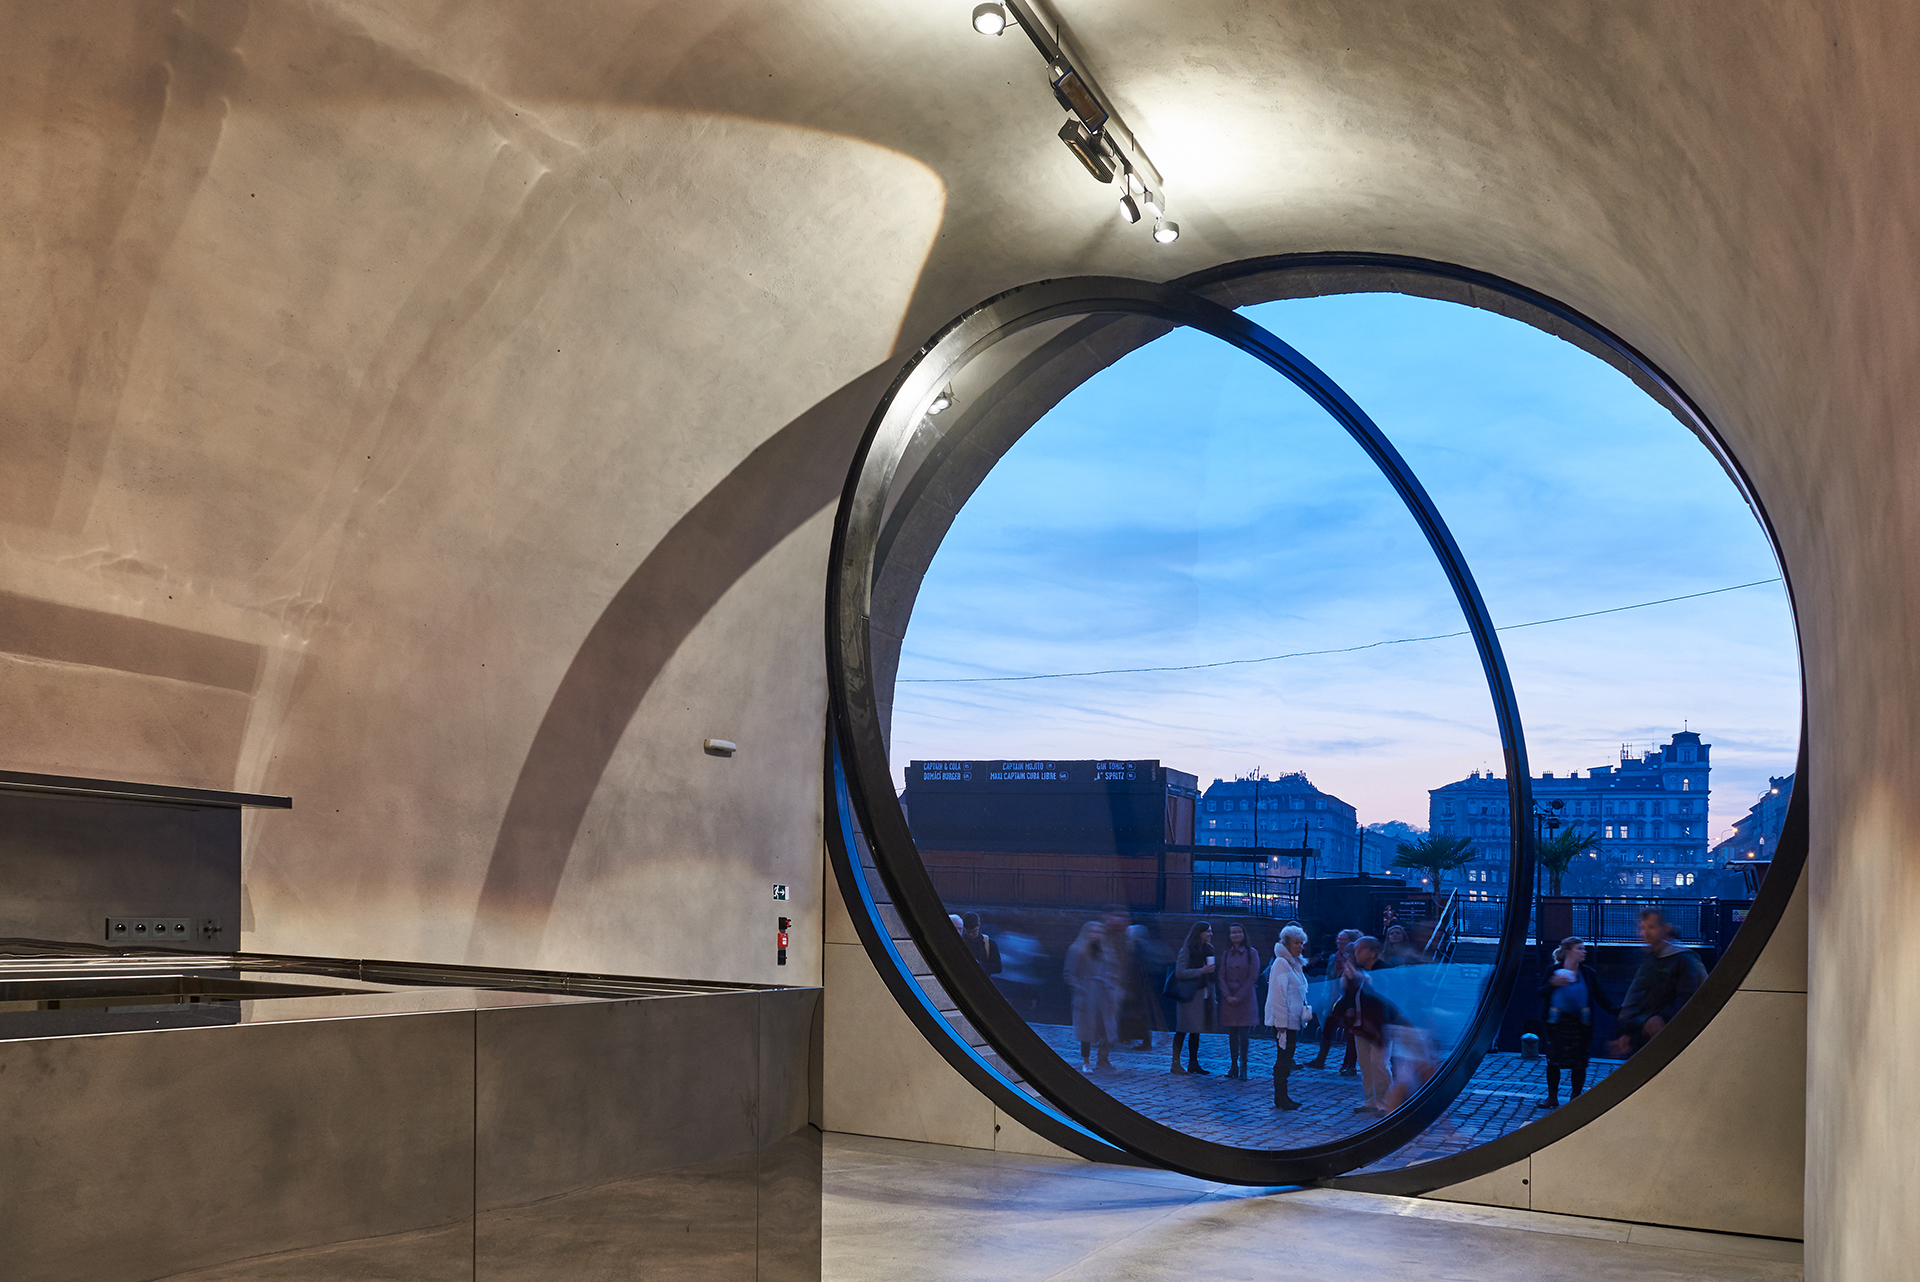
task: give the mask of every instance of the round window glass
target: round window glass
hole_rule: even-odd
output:
[[[837,745],[864,896],[896,941],[891,957],[990,1074],[1052,1116],[1150,1160],[1211,1177],[1270,1183],[1429,1162],[1511,1134],[1601,1082],[1653,1039],[1702,984],[1753,898],[1791,793],[1799,707],[1793,635],[1770,545],[1719,461],[1620,371],[1530,325],[1456,304],[1383,293],[1290,299],[1230,312],[1174,290],[1126,282],[1062,282],[1008,295],[956,324],[909,369],[881,414],[841,512],[833,622]]]

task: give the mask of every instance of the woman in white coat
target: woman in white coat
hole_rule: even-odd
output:
[[[1265,1023],[1276,1030],[1276,1054],[1274,1064],[1274,1107],[1287,1112],[1301,1107],[1287,1092],[1298,1036],[1311,1014],[1302,954],[1307,942],[1306,932],[1298,925],[1290,924],[1283,929],[1275,946],[1275,960],[1270,970],[1268,996],[1265,1011]]]

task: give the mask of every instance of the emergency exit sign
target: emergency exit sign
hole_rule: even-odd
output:
[[[789,889],[787,884],[775,883],[773,887],[773,897],[774,901],[787,901],[789,898]]]

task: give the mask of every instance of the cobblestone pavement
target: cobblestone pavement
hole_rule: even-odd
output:
[[[1200,1138],[1250,1148],[1290,1148],[1332,1141],[1353,1134],[1374,1120],[1353,1110],[1362,1099],[1358,1077],[1339,1073],[1343,1053],[1336,1048],[1324,1070],[1307,1068],[1318,1046],[1302,1039],[1289,1089],[1302,1108],[1285,1114],[1272,1108],[1273,1041],[1252,1043],[1249,1080],[1227,1079],[1228,1049],[1225,1033],[1202,1036],[1201,1062],[1211,1075],[1198,1076],[1170,1074],[1170,1034],[1155,1034],[1153,1051],[1115,1048],[1110,1069],[1089,1068],[1088,1075],[1112,1096],[1147,1116]],[[1543,1060],[1524,1061],[1515,1053],[1489,1053],[1451,1109],[1409,1145],[1369,1169],[1390,1168],[1452,1154],[1497,1138],[1545,1115],[1536,1105],[1546,1097]],[[1034,1028],[1071,1064],[1081,1060],[1069,1026],[1035,1024]],[[1594,1086],[1620,1065],[1620,1061],[1595,1059],[1590,1064],[1587,1086]]]

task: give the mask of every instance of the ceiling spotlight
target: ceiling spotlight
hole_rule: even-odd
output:
[[[1152,234],[1155,241],[1162,244],[1169,244],[1177,240],[1179,233],[1179,224],[1163,217],[1156,220]]]
[[[949,384],[934,396],[926,411],[928,415],[936,415],[942,413],[953,405],[955,398],[952,388]]]
[[[1069,117],[1058,132],[1059,137],[1093,177],[1104,184],[1114,180],[1114,170],[1103,153],[1096,138],[1078,118]]]
[[[1123,193],[1119,201],[1121,216],[1124,222],[1130,224],[1137,223],[1141,217],[1141,210],[1131,194]]]
[[[990,36],[997,36],[1003,33],[1009,21],[1004,3],[979,3],[972,11],[972,25],[979,34]]]

